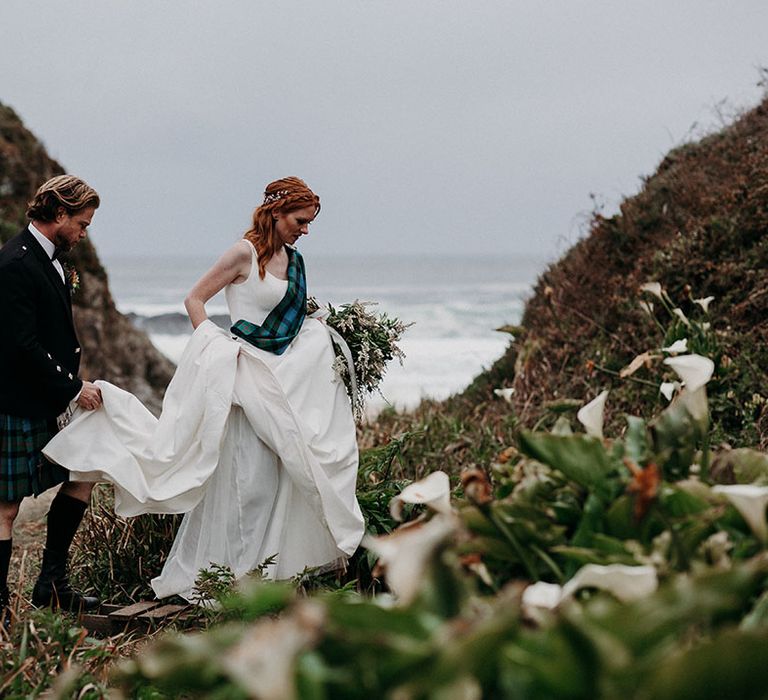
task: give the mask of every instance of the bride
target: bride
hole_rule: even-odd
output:
[[[229,566],[238,578],[275,556],[266,573],[276,579],[288,578],[308,567],[339,567],[355,551],[363,535],[363,520],[355,495],[358,455],[354,422],[346,389],[333,370],[334,353],[325,323],[306,315],[306,284],[303,259],[294,246],[320,211],[319,199],[300,178],[290,177],[271,182],[253,216],[253,225],[192,288],[184,303],[195,330],[168,388],[160,418],[156,420],[134,396],[102,381],[103,409],[95,412],[76,411],[71,421],[44,449],[46,456],[70,470],[74,481],[109,481],[115,485],[115,511],[122,516],[146,513],[186,513],[161,575],[151,582],[159,599],[175,594],[189,599],[199,570],[214,563]],[[207,318],[205,303],[223,288],[233,325],[229,333],[218,328]]]

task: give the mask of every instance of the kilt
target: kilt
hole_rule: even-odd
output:
[[[51,487],[68,480],[70,474],[66,469],[47,460],[40,451],[57,431],[56,418],[48,419],[24,418],[0,413],[0,501],[17,502],[30,495],[38,495]]]

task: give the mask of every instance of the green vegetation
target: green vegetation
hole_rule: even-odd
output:
[[[615,217],[594,216],[589,235],[542,275],[507,354],[462,394],[442,403],[426,402],[409,416],[386,413],[359,433],[362,455],[358,493],[372,537],[353,559],[345,577],[303,575],[291,583],[266,583],[256,575],[236,589],[227,570],[202,572],[199,589],[217,605],[201,615],[199,633],[167,634],[137,650],[91,640],[65,615],[15,621],[1,651],[0,689],[10,697],[33,697],[59,673],[60,697],[103,697],[108,686],[127,697],[308,698],[762,698],[768,681],[768,523],[768,412],[763,369],[768,366],[768,290],[763,272],[768,258],[768,101],[717,134],[674,150]],[[125,524],[97,510],[105,525],[82,540],[81,580],[116,600],[141,595],[150,568],[160,566],[173,532],[172,523],[156,519]],[[389,504],[405,485],[440,470],[449,474],[450,492],[435,493],[435,479],[429,500],[404,492],[406,527],[394,521]],[[600,398],[575,418],[575,408],[609,389],[603,425]],[[710,359],[668,363],[693,352]],[[515,389],[508,402],[493,393],[503,387]],[[27,662],[34,638],[40,667]],[[127,658],[116,664],[107,661],[106,649]],[[661,383],[675,396],[669,402],[660,392]],[[670,349],[684,339],[686,350]]]
[[[562,416],[551,431],[521,431],[517,455],[493,466],[493,485],[482,469],[465,470],[461,476],[463,495],[450,506],[448,480],[430,479],[403,493],[402,500],[429,508],[404,526],[367,543],[378,554],[389,585],[398,597],[368,597],[350,589],[304,597],[290,585],[254,581],[235,592],[229,585],[219,589],[218,620],[209,630],[193,635],[168,635],[120,667],[114,680],[130,695],[210,697],[405,698],[605,698],[763,697],[768,657],[768,570],[766,513],[768,470],[768,455],[751,450],[726,451],[732,475],[749,476],[756,484],[741,490],[717,487],[706,464],[718,465],[724,454],[709,450],[708,410],[704,385],[715,368],[705,357],[684,355],[672,362],[686,382],[666,408],[649,420],[629,416],[624,437],[600,438],[602,408],[579,413],[590,434],[576,433]],[[558,598],[548,603],[525,598],[534,581],[550,582]],[[637,573],[646,578],[641,591],[636,584]],[[750,502],[759,503],[754,515],[750,515]],[[580,575],[585,589],[573,588]]]

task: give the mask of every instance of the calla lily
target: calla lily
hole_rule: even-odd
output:
[[[512,397],[515,391],[515,388],[500,388],[498,389],[494,389],[494,394],[499,397],[510,403],[512,402]]]
[[[741,514],[755,535],[760,539],[763,544],[768,544],[768,525],[766,521],[766,508],[768,504],[768,486],[760,486],[752,484],[735,484],[733,485],[717,485],[712,488],[713,492],[723,494]]]
[[[693,392],[706,385],[713,375],[714,369],[714,363],[709,358],[694,354],[666,358],[663,363],[670,366],[678,375],[683,382],[688,391]]]
[[[226,655],[222,657],[222,666],[248,692],[248,696],[274,700],[295,699],[295,660],[306,648],[311,648],[317,643],[326,615],[325,610],[315,601],[304,601],[297,607],[295,615],[264,621],[260,624],[249,626],[235,645],[228,648]]]
[[[675,354],[684,353],[688,351],[687,338],[683,339],[680,339],[674,342],[670,345],[662,348],[662,351]]]
[[[602,565],[588,564],[579,570],[573,578],[564,585],[562,593],[562,599],[568,598],[584,587],[595,587],[609,592],[623,602],[627,602],[643,598],[654,592],[658,586],[656,570],[653,566],[629,566],[621,564]]]
[[[388,535],[375,537],[368,535],[364,537],[362,545],[379,555],[379,562],[384,569],[388,586],[402,604],[407,605],[416,597],[426,569],[433,554],[447,537],[454,532],[457,526],[456,516],[440,514],[427,521],[401,527]]]
[[[657,282],[647,282],[640,286],[639,289],[642,292],[647,292],[654,295],[658,298],[663,301],[662,290],[661,284]]]
[[[686,326],[690,327],[690,323],[684,313],[680,308],[677,307],[672,309],[672,313],[680,319]]]
[[[681,387],[680,383],[675,381],[676,382],[665,382],[661,383],[659,390],[662,395],[668,400],[666,401],[671,401],[674,394]]]
[[[523,593],[521,600],[523,607],[553,609],[560,603],[562,596],[562,586],[556,584],[540,581],[526,587]]]
[[[598,588],[609,592],[622,602],[627,602],[643,598],[653,593],[658,588],[658,579],[654,566],[630,566],[619,564],[604,565],[588,564],[583,567],[563,586],[542,582],[538,582],[527,587],[523,593],[522,600],[523,607],[554,609],[565,600],[571,597],[579,590],[586,587]]]
[[[445,513],[451,513],[450,498],[450,484],[448,475],[441,471],[436,471],[419,481],[414,482],[405,487],[401,493],[393,498],[390,504],[390,511],[393,518],[398,521],[402,520],[402,510],[405,503],[426,505],[434,511]]]
[[[679,395],[679,399],[685,406],[689,413],[697,423],[702,432],[707,431],[709,416],[708,401],[705,387],[700,387],[694,391],[684,390]]]
[[[594,399],[579,410],[577,414],[577,418],[583,425],[588,435],[602,439],[603,435],[604,411],[605,404],[608,394],[608,390],[604,390]]]
[[[642,311],[643,311],[650,316],[653,316],[654,310],[654,306],[652,302],[647,302],[643,300],[639,301],[639,305]]]
[[[710,303],[716,298],[713,296],[709,296],[704,298],[694,299],[693,302],[697,304],[702,308],[705,313],[707,314]]]

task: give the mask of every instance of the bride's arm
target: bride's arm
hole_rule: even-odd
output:
[[[219,260],[198,280],[184,300],[186,310],[194,328],[196,328],[208,318],[205,308],[205,303],[228,284],[246,280],[250,272],[251,260],[250,244],[246,241],[241,240],[223,254]]]

